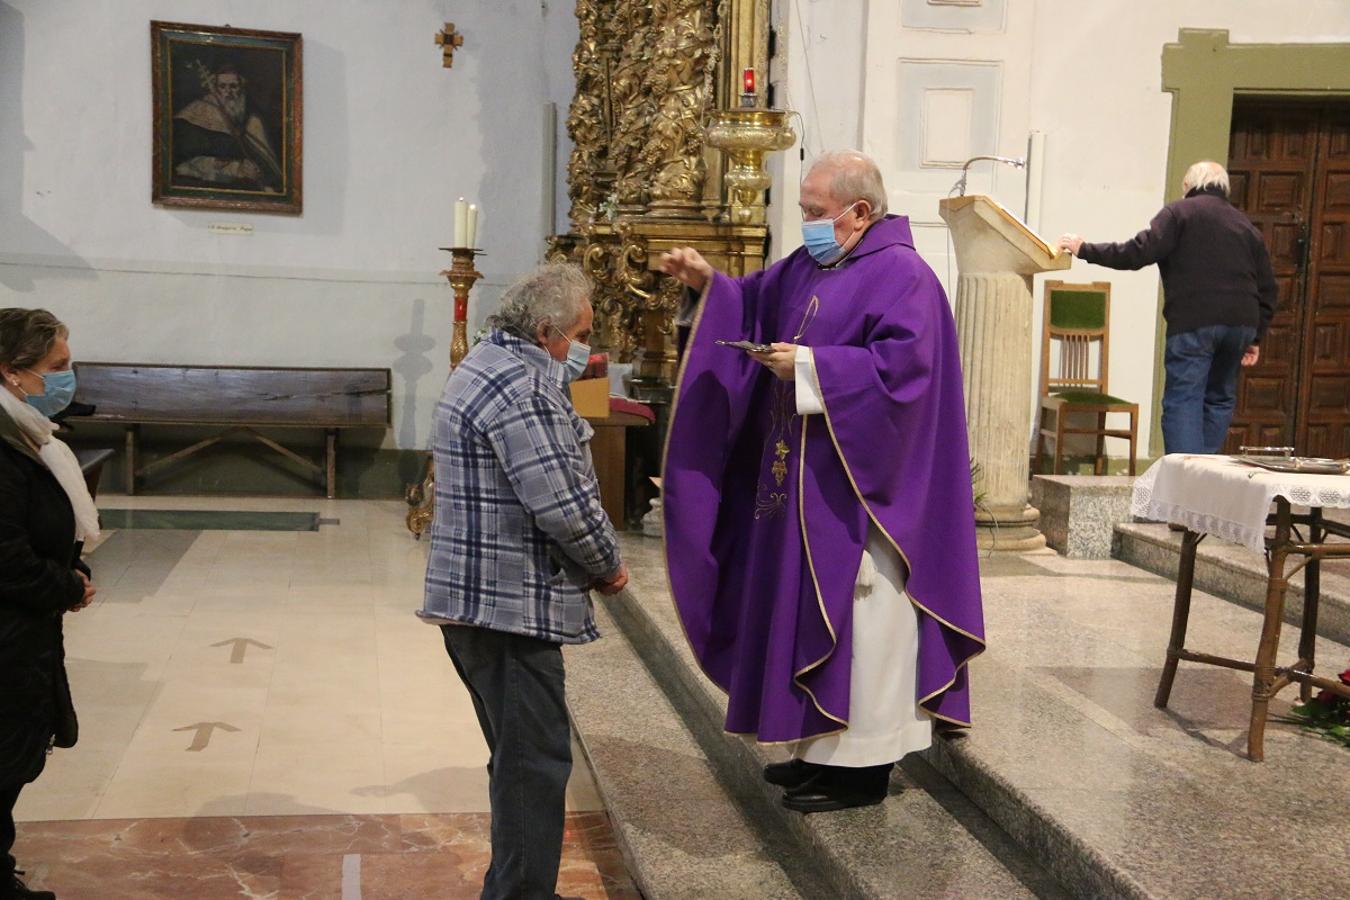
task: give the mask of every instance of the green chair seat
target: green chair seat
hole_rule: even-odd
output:
[[[1051,397],[1073,404],[1112,405],[1132,405],[1130,401],[1107,394],[1097,392],[1069,390],[1051,393]]]

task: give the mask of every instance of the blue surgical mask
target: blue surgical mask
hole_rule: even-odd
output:
[[[76,377],[73,370],[66,370],[41,374],[44,386],[44,393],[40,395],[29,394],[25,401],[50,419],[63,410],[73,401],[76,390]]]
[[[589,364],[591,349],[590,345],[569,339],[569,347],[566,359],[563,364],[567,373],[567,381],[571,382],[579,378],[584,372]],[[554,327],[560,336],[567,337],[561,330]]]
[[[856,203],[851,205],[833,219],[823,219],[802,222],[803,242],[809,254],[821,265],[828,265],[838,260],[844,254],[844,248],[836,241],[834,224],[853,209]]]

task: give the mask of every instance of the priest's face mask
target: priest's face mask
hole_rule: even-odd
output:
[[[840,249],[835,259],[845,257],[858,243],[870,224],[871,206],[866,200],[839,200],[832,192],[835,171],[822,167],[817,167],[809,172],[801,185],[799,204],[804,222],[832,221],[835,241]],[[827,263],[837,260],[820,260]]]

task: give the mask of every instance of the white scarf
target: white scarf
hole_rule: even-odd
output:
[[[76,541],[95,540],[99,535],[98,513],[76,456],[66,444],[53,436],[58,427],[33,406],[16,398],[8,389],[0,386],[0,406],[14,421],[23,433],[39,447],[39,457],[51,472],[67,495],[73,508],[76,522]]]

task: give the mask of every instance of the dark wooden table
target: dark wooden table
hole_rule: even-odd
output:
[[[607,417],[587,419],[596,430],[591,446],[593,462],[600,486],[602,505],[617,530],[623,530],[626,526],[626,437],[628,428],[650,426],[650,422],[646,417],[630,413],[612,412]]]

